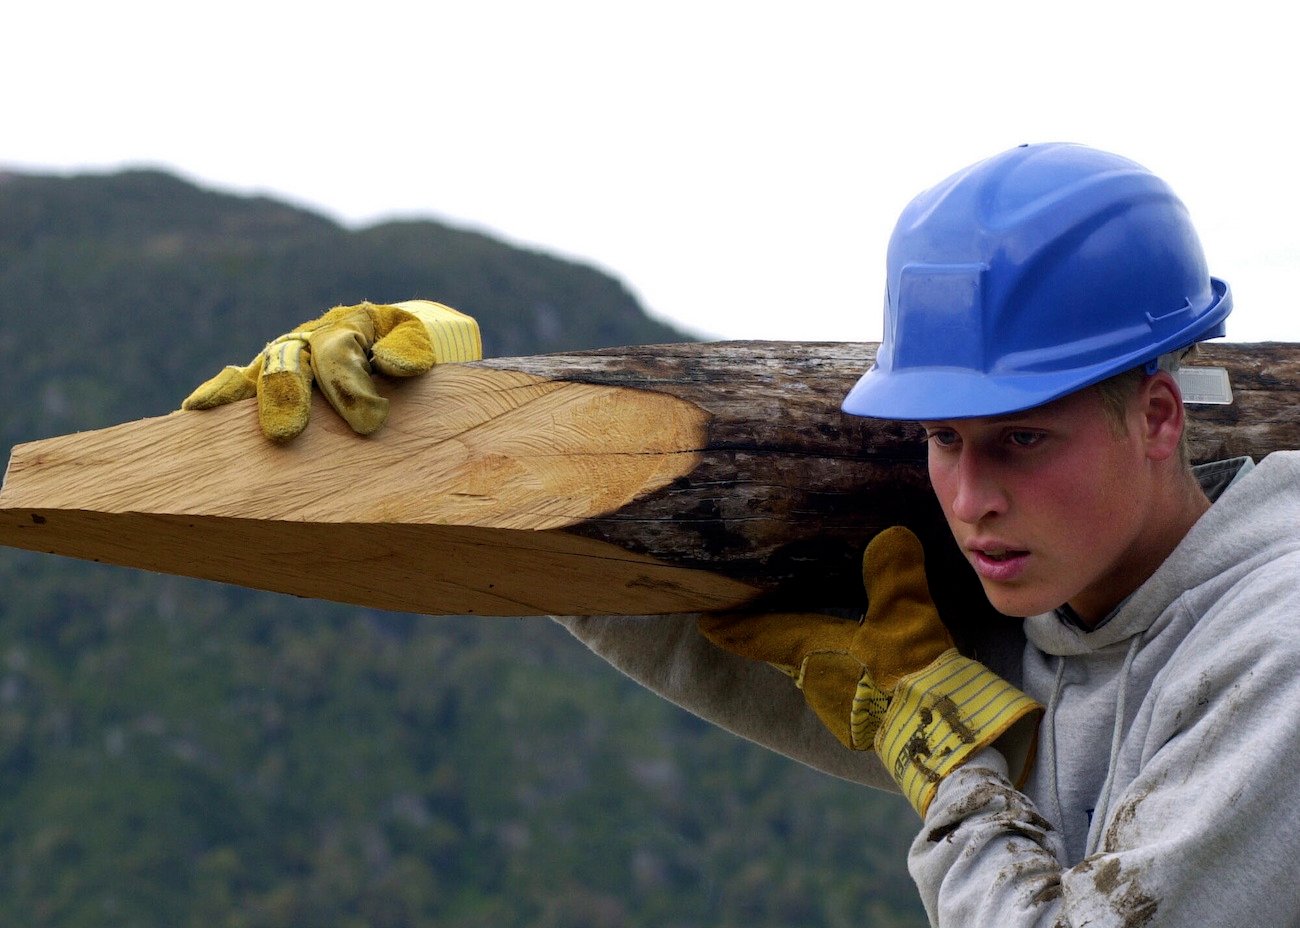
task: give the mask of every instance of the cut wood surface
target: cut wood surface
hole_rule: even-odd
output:
[[[985,615],[977,583],[950,541],[928,486],[920,430],[913,424],[846,417],[839,400],[875,356],[870,343],[734,342],[659,346],[504,359],[440,367],[424,377],[384,387],[392,402],[389,423],[375,436],[359,439],[319,400],[306,434],[286,446],[268,443],[257,428],[254,400],[207,412],[187,412],[16,446],[0,494],[0,544],[386,609],[439,614],[634,614],[737,608],[861,608],[860,553],[867,540],[889,524],[909,524],[927,544],[932,586],[946,614]],[[1296,393],[1300,345],[1271,343],[1209,346],[1200,361],[1229,368],[1237,401],[1232,406],[1191,408],[1194,458],[1254,455],[1300,445]]]

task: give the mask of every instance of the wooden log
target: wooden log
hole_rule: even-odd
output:
[[[838,402],[874,356],[874,344],[733,342],[660,346],[505,359],[441,367],[421,378],[384,387],[392,402],[389,423],[376,436],[358,439],[318,400],[308,432],[285,447],[266,442],[257,431],[253,401],[203,413],[183,413],[17,446],[0,492],[0,544],[386,609],[441,614],[634,614],[738,608],[860,609],[859,555],[868,538],[891,524],[909,524],[927,545],[932,587],[942,608],[976,621],[991,616],[972,573],[952,544],[928,485],[921,432],[916,425],[844,416]],[[1233,406],[1192,408],[1194,458],[1205,459],[1298,446],[1300,420],[1295,404],[1300,345],[1223,345],[1205,350],[1205,362],[1229,367],[1237,397]]]

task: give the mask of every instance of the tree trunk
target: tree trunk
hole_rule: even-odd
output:
[[[661,346],[506,359],[440,367],[424,377],[385,387],[392,402],[389,422],[375,437],[358,438],[319,400],[307,433],[286,447],[261,438],[252,401],[204,413],[186,412],[15,447],[0,497],[0,544],[394,610],[447,614],[633,614],[739,608],[860,609],[862,601],[859,561],[865,542],[884,526],[906,523],[927,545],[932,588],[943,609],[975,621],[990,615],[973,575],[951,542],[927,482],[922,432],[913,424],[844,416],[841,398],[875,356],[873,344],[736,342]],[[1201,362],[1228,367],[1237,399],[1232,406],[1190,407],[1193,456],[1200,460],[1299,446],[1300,421],[1295,404],[1300,345],[1224,345],[1203,349]]]

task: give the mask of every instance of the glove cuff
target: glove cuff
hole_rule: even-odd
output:
[[[442,304],[425,300],[412,300],[390,305],[414,315],[424,326],[429,335],[435,358],[435,364],[481,360],[483,356],[480,330],[477,322],[474,318]]]
[[[876,736],[875,746],[886,767],[914,808],[924,817],[942,779],[984,747],[996,746],[1003,750],[1016,783],[1022,786],[1032,764],[1038,724],[1044,710],[1039,704],[981,664],[961,655],[956,649],[948,649],[928,666],[899,680],[884,721]]]

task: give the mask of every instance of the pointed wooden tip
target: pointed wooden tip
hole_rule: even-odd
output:
[[[552,380],[514,371],[451,365],[389,388],[391,419],[376,436],[358,437],[318,397],[309,429],[294,442],[278,446],[261,437],[252,400],[200,413],[189,411],[15,447],[0,496],[0,544],[307,596],[426,613],[503,614],[682,611],[733,606],[756,592],[744,583],[670,564],[561,529],[609,513],[690,473],[702,449],[710,416],[695,405],[665,394]]]

